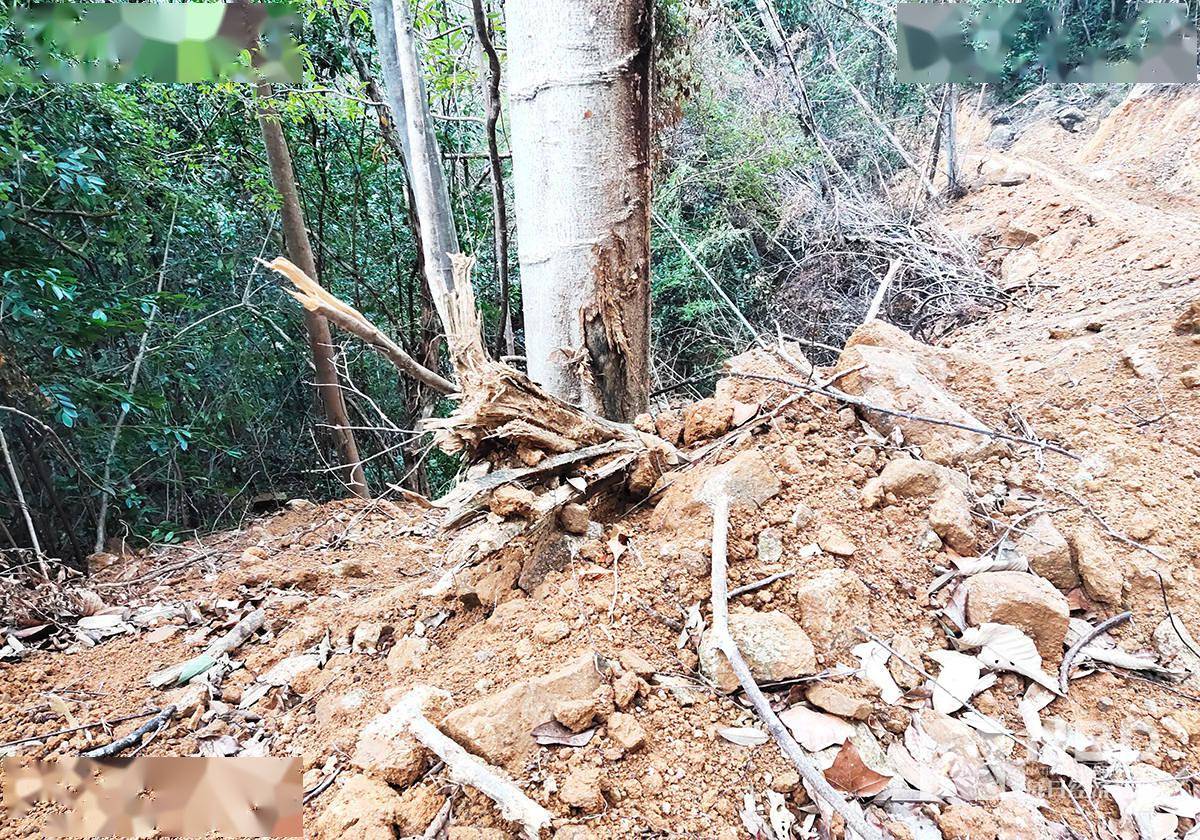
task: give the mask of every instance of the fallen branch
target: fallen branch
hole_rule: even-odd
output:
[[[460,745],[445,735],[426,718],[422,709],[434,690],[426,686],[418,686],[406,694],[389,714],[397,714],[399,723],[410,731],[419,742],[438,756],[445,764],[450,777],[454,782],[476,788],[495,802],[502,818],[521,824],[528,840],[538,840],[543,830],[550,825],[552,818],[550,812],[529,798],[498,770],[466,752]]]
[[[1004,432],[879,406],[830,386],[823,387],[787,378],[748,373],[734,372],[732,376],[749,379],[773,382],[786,385],[810,393],[818,394],[865,410],[925,423],[948,427],[988,437],[1031,446],[1054,452],[1076,461],[1082,460],[1080,456],[1058,446],[1045,441],[1014,435]]]
[[[784,754],[796,768],[814,798],[819,798],[844,819],[847,828],[866,840],[882,840],[882,832],[867,823],[861,809],[855,807],[831,785],[779,719],[751,673],[730,632],[728,623],[727,558],[730,498],[724,483],[724,475],[720,471],[705,485],[704,494],[713,514],[711,594],[712,624],[709,634],[724,655],[756,712]]]
[[[265,612],[261,607],[244,618],[222,637],[211,644],[203,653],[184,662],[153,673],[148,679],[151,686],[161,688],[171,685],[183,685],[212,668],[220,657],[242,645],[264,624]]]
[[[1125,611],[1099,624],[1090,632],[1084,635],[1071,646],[1064,656],[1060,666],[1059,677],[1059,687],[1062,694],[1066,695],[1068,691],[1068,685],[1071,666],[1082,650],[1095,639],[1112,629],[1130,620],[1133,612]]]
[[[121,723],[139,719],[158,714],[161,710],[155,709],[146,712],[69,727],[37,735],[25,737],[0,743],[0,749],[44,740],[61,735],[68,734],[88,729],[106,727]]]
[[[733,598],[759,590],[779,580],[785,579],[798,573],[796,570],[789,570],[771,575],[756,581],[741,586],[729,591],[728,597]]]
[[[151,738],[174,717],[176,710],[176,705],[167,705],[152,718],[125,736],[106,745],[84,752],[83,756],[87,758],[97,758],[114,756],[126,749],[141,743],[143,736],[150,734]]]

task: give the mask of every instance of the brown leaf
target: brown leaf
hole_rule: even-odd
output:
[[[874,796],[886,788],[892,777],[881,774],[866,766],[852,741],[847,740],[837,755],[832,765],[825,772],[826,779],[834,787],[858,797],[869,797]]]
[[[596,731],[594,727],[575,734],[557,721],[552,720],[536,727],[530,732],[539,745],[557,745],[575,747],[585,746],[592,738]]]

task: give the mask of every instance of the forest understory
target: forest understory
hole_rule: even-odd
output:
[[[141,728],[140,755],[299,756],[303,763],[305,837],[332,838],[759,838],[856,837],[848,822],[872,836],[912,840],[1199,837],[1200,624],[1200,94],[1155,88],[1064,125],[1054,104],[1022,111],[1004,148],[996,148],[994,114],[966,99],[959,110],[964,195],[944,209],[942,223],[978,245],[985,271],[1007,302],[929,345],[878,319],[857,327],[833,364],[805,370],[805,345],[768,341],[726,362],[713,397],[660,406],[634,423],[642,437],[666,442],[664,471],[649,499],[629,506],[612,492],[581,504],[575,491],[624,454],[619,446],[549,470],[554,451],[524,443],[517,468],[471,474],[479,495],[432,504],[409,490],[391,499],[290,500],[283,510],[181,544],[93,555],[89,580],[5,593],[12,615],[0,654],[0,754],[32,759],[82,754]],[[504,781],[501,805],[418,728],[416,717],[468,751]],[[755,709],[721,646],[726,600],[728,629],[773,715]],[[172,671],[238,627],[247,630],[185,686]],[[0,828],[3,837],[43,837],[47,810],[39,806]],[[765,717],[782,723],[804,760],[789,760]],[[831,785],[832,797],[801,776],[804,761]]]

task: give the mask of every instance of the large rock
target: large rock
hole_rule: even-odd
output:
[[[531,732],[533,728],[554,719],[555,706],[563,700],[583,700],[588,698],[602,685],[593,654],[587,652],[562,668],[544,675],[519,682],[451,712],[446,717],[441,727],[445,733],[470,751],[492,763],[505,766],[514,771],[519,771],[526,756],[537,748]]]
[[[795,597],[800,610],[800,624],[819,652],[825,657],[844,658],[851,648],[865,640],[853,629],[859,625],[869,630],[869,591],[857,574],[844,569],[832,568],[820,572],[811,578],[796,584]]]
[[[807,380],[813,370],[801,345],[793,342],[783,342],[781,349],[791,361],[785,362],[780,355],[772,350],[756,348],[727,359],[723,364],[724,377],[717,382],[715,393],[717,398],[744,403],[758,403],[773,405],[794,394],[795,390],[788,385],[750,378],[738,374],[747,374],[787,379]]]
[[[315,840],[376,840],[397,837],[395,827],[400,814],[401,797],[398,793],[382,781],[357,774],[343,774],[315,821]]]
[[[801,626],[781,612],[738,611],[730,614],[729,621],[730,632],[757,682],[775,682],[816,673],[818,667],[812,643]],[[725,656],[717,649],[710,634],[706,634],[701,644],[699,655],[701,666],[721,691],[732,692],[738,688],[739,683]]]
[[[967,578],[968,592],[966,618],[970,624],[977,625],[989,622],[1012,625],[1023,631],[1034,640],[1043,659],[1054,660],[1060,658],[1069,620],[1069,606],[1066,598],[1045,579],[1025,572],[1013,571],[980,573]]]
[[[982,361],[919,344],[896,328],[872,320],[852,334],[835,368],[842,375],[838,382],[841,389],[881,408],[915,414],[970,426],[986,426],[950,393],[950,382],[965,386],[983,381],[1000,382],[999,377]],[[954,428],[868,410],[863,415],[885,436],[898,427],[907,442],[920,446],[925,458],[944,464],[978,456],[989,448],[991,441],[986,437]]]
[[[867,482],[861,491],[860,502],[865,508],[872,508],[906,498],[928,498],[931,502],[928,513],[932,530],[947,544],[960,554],[972,554],[977,547],[971,510],[969,479],[961,473],[930,461],[904,457],[890,460],[880,474]]]
[[[731,509],[747,511],[755,509],[780,492],[783,486],[766,459],[759,450],[747,450],[736,455],[726,463],[685,473],[676,478],[657,505],[651,520],[651,529],[665,540],[675,542],[680,549],[696,549],[707,553],[711,542],[712,522],[711,509],[702,496],[705,485],[716,471],[724,471],[725,488],[731,499]]]
[[[686,446],[699,441],[719,436],[730,429],[733,415],[733,402],[713,397],[701,400],[684,408],[683,413],[684,426],[683,441]]]
[[[1117,605],[1122,604],[1124,576],[1118,563],[1107,550],[1101,537],[1091,525],[1087,524],[1069,533],[1068,540],[1074,562],[1085,593],[1093,600],[1104,604]]]
[[[1079,578],[1073,563],[1069,546],[1065,538],[1054,525],[1048,514],[1042,514],[1034,520],[1016,542],[1016,550],[1027,559],[1033,571],[1049,581],[1062,591],[1069,591],[1079,585]]]

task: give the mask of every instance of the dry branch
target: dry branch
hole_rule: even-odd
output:
[[[835,790],[786,728],[755,681],[730,632],[728,623],[727,558],[730,501],[722,473],[718,472],[705,487],[704,494],[713,514],[711,586],[712,627],[709,632],[717,647],[725,657],[756,712],[784,754],[796,768],[814,798],[819,798],[844,819],[847,827],[865,840],[882,840],[882,834],[866,822],[863,812]]]
[[[422,710],[432,693],[429,687],[417,687],[404,696],[390,713],[396,715],[400,724],[409,730],[416,739],[444,762],[451,778],[454,782],[476,788],[495,802],[502,817],[520,824],[528,840],[538,840],[543,830],[551,824],[552,816],[547,810],[530,799],[499,770],[470,755],[456,742],[444,734],[426,718]]]
[[[155,734],[167,724],[176,713],[176,705],[168,705],[151,719],[126,735],[106,745],[84,752],[83,756],[89,758],[97,758],[115,756],[125,749],[141,743],[143,736]]]
[[[287,259],[277,258],[271,262],[261,261],[266,267],[284,275],[296,286],[296,290],[287,290],[306,310],[322,315],[343,329],[355,335],[378,351],[402,372],[443,394],[454,393],[457,389],[453,383],[421,365],[359,312],[327,291]]]
[[[211,668],[221,656],[241,646],[263,625],[265,618],[265,611],[261,608],[251,613],[241,620],[226,634],[208,646],[202,654],[177,665],[153,673],[148,679],[151,686],[161,688],[174,684],[182,685]]]

